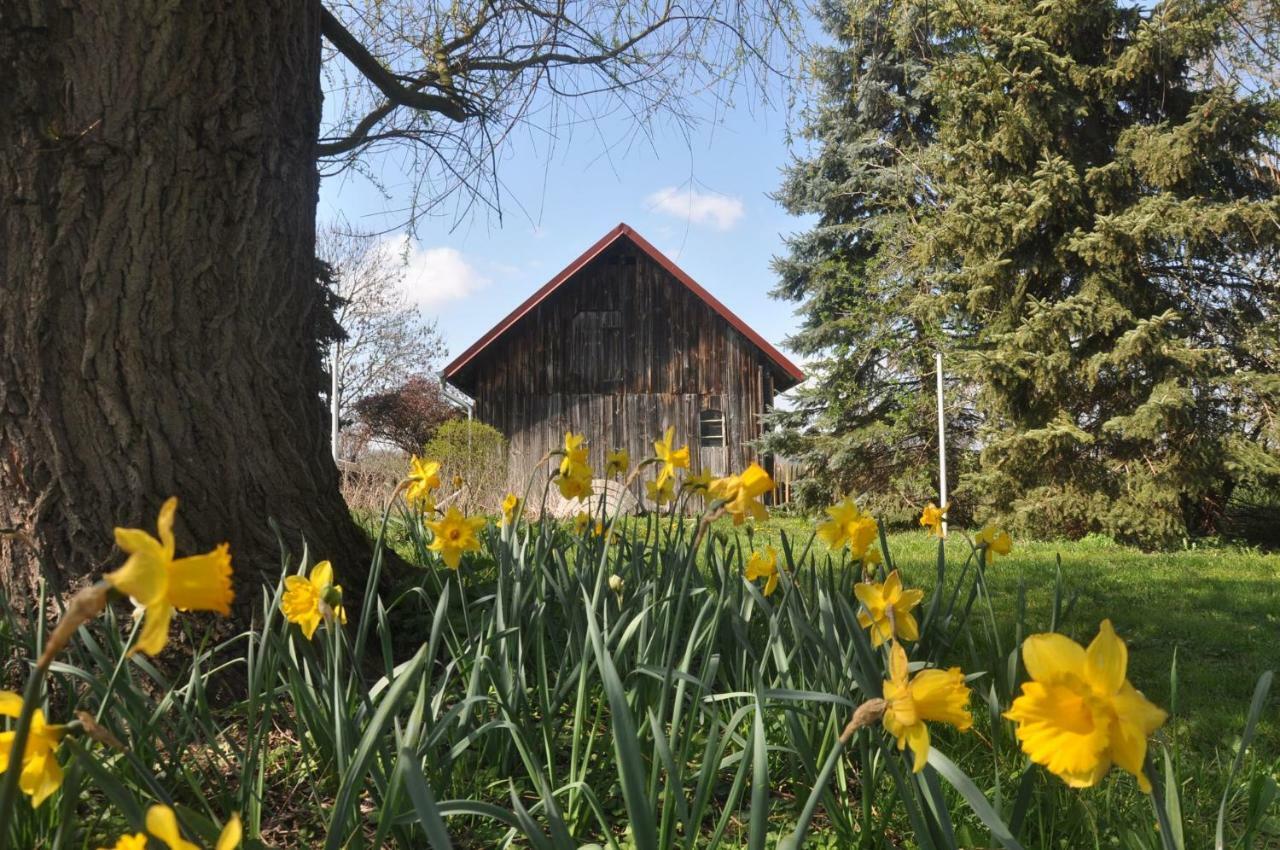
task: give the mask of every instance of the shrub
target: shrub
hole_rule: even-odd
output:
[[[355,403],[355,408],[359,425],[369,437],[389,443],[408,453],[418,452],[423,444],[432,438],[441,425],[458,416],[458,410],[448,403],[437,380],[423,376],[415,376],[393,390],[368,396]]]
[[[440,474],[446,494],[460,490],[453,501],[467,512],[497,512],[506,490],[508,465],[507,443],[501,432],[489,425],[473,420],[459,418],[443,423],[421,449],[422,456],[440,463]],[[466,484],[461,489],[451,486],[457,478]]]

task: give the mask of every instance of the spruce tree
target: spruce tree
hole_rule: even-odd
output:
[[[831,0],[817,7],[819,19],[832,42],[811,56],[815,98],[806,111],[801,136],[809,150],[790,165],[776,199],[792,214],[818,216],[814,227],[787,239],[788,254],[774,261],[780,281],[773,295],[800,303],[801,327],[787,344],[808,359],[809,381],[794,393],[794,407],[776,412],[765,446],[798,462],[806,472],[796,486],[799,500],[812,508],[846,494],[860,495],[883,514],[905,518],[937,489],[931,457],[936,457],[936,435],[929,412],[936,328],[918,310],[919,281],[888,260],[900,249],[900,235],[916,208],[914,154],[931,139],[933,117],[920,95],[926,68],[915,47],[927,39],[924,9],[896,8],[892,0]]]
[[[820,213],[818,226],[791,242],[791,255],[779,263],[782,295],[804,299],[805,324],[794,344],[803,353],[825,353],[817,380],[775,445],[798,448],[820,474],[822,449],[868,464],[864,481],[918,482],[933,458],[909,448],[933,427],[921,355],[942,349],[957,379],[950,389],[966,462],[955,496],[961,506],[1039,533],[1104,533],[1154,546],[1215,528],[1234,486],[1280,479],[1280,284],[1280,218],[1274,170],[1266,168],[1280,110],[1265,92],[1246,95],[1207,68],[1230,31],[1218,5],[1178,2],[1147,9],[1101,0],[1066,2],[930,2],[843,5],[849,20],[838,49],[824,55],[824,96],[808,125],[819,152],[791,170],[782,198],[791,211]],[[904,142],[865,107],[862,91],[877,24],[896,44],[895,67],[912,69],[901,92],[916,122]],[[922,15],[928,19],[923,39],[901,37]],[[892,405],[880,406],[896,380],[901,391]]]
[[[1235,485],[1280,475],[1276,427],[1280,225],[1275,173],[1261,166],[1276,128],[1277,103],[1262,96],[1246,96],[1202,71],[1226,35],[1226,18],[1214,4],[1169,2],[1148,10],[1104,0],[1047,3],[1000,1],[935,6],[937,30],[972,42],[932,65],[926,86],[938,114],[933,142],[919,162],[938,193],[912,234],[914,272],[930,279],[964,378],[976,390],[981,458],[957,494],[1040,532],[1100,532],[1150,545],[1167,544],[1190,533],[1214,531]]]

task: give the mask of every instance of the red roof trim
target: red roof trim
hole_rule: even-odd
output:
[[[731,325],[745,336],[797,384],[806,378],[798,367],[655,247],[625,223],[620,223],[521,304],[449,364],[442,373],[445,380],[450,380],[493,342],[617,240],[625,236],[708,305]]]

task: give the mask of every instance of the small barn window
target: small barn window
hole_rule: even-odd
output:
[[[723,411],[716,409],[708,409],[701,411],[699,420],[700,446],[705,447],[723,447],[725,443],[725,423]]]

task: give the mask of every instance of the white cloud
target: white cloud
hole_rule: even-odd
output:
[[[408,235],[393,238],[393,248],[408,260],[401,287],[416,306],[428,310],[441,307],[447,303],[464,299],[488,285],[489,280],[474,267],[458,249],[445,246],[422,248]]]
[[[650,195],[646,201],[659,211],[678,218],[685,219],[695,224],[710,226],[722,231],[730,230],[746,214],[742,199],[726,195],[699,192],[691,188],[683,190],[673,187],[666,187]]]

